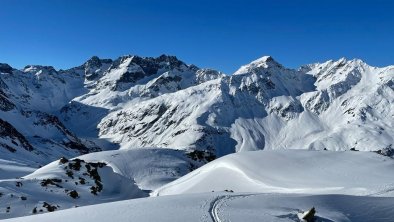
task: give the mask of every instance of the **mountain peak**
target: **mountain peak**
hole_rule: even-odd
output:
[[[85,62],[85,66],[90,67],[99,67],[103,64],[101,63],[111,63],[112,61],[112,59],[101,59],[97,56],[92,56],[90,59]]]
[[[32,73],[37,73],[41,71],[42,72],[44,71],[50,73],[55,73],[57,72],[55,68],[52,66],[35,65],[28,65],[24,67],[23,72]]]
[[[250,72],[250,71],[255,69],[259,69],[264,68],[262,69],[275,68],[282,68],[284,67],[280,64],[275,60],[274,60],[272,56],[264,56],[260,58],[255,60],[248,64],[243,66],[234,73],[235,75],[240,74],[244,74]]]

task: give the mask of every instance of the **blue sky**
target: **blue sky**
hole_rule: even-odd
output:
[[[228,73],[235,71],[238,67],[264,55],[271,55],[283,65],[294,68],[303,64],[343,57],[364,59],[370,65],[381,66],[394,64],[394,3],[388,1],[340,1],[258,0],[226,1],[203,0],[173,1],[145,0],[138,1],[110,0],[0,0],[0,62],[8,63],[15,67],[20,68],[28,64],[37,64],[52,65],[58,68],[69,68],[81,64],[93,55],[105,58],[114,58],[126,54],[135,54],[143,56],[158,56],[162,54],[173,54],[187,63],[193,63],[200,67],[209,67],[218,69]]]

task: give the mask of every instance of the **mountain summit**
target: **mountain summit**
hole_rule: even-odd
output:
[[[283,66],[276,61],[275,61],[273,57],[269,56],[264,56],[260,58],[256,60],[255,60],[249,64],[243,66],[234,73],[234,75],[236,75],[248,73],[255,69],[260,69],[279,68],[283,68]]]

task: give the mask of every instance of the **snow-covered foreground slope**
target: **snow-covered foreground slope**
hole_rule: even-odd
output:
[[[30,174],[18,179],[1,175],[0,184],[0,219],[50,212],[74,207],[135,198],[147,197],[150,191],[166,184],[186,174],[200,164],[189,159],[184,152],[170,149],[162,149],[144,148],[146,149],[106,151],[84,155],[70,160],[64,158],[53,162],[37,170]],[[20,165],[6,165],[2,161],[0,167],[12,168],[9,176],[20,175],[24,172],[28,172],[33,169]]]
[[[314,206],[317,211],[317,222],[346,222],[350,221],[365,222],[385,222],[392,221],[394,213],[393,203],[394,197],[367,197],[339,195],[302,195],[286,194],[220,193],[208,193],[196,195],[179,195],[131,200],[115,202],[66,210],[47,214],[4,220],[6,222],[18,221],[41,222],[49,222],[56,221],[61,222],[78,221],[95,222],[118,221],[130,221],[149,222],[158,221],[162,222],[187,221],[213,222],[228,221],[264,221],[287,222],[301,221],[298,215]]]
[[[336,151],[275,150],[277,151],[265,151],[243,152],[226,156],[209,163],[183,177],[156,190],[153,195],[167,195],[208,192],[230,190],[236,192],[288,193],[319,194],[377,195],[394,196],[394,159],[372,152]]]
[[[140,189],[148,192],[158,188],[186,174],[200,166],[201,163],[191,160],[185,152],[173,149],[157,148],[140,148],[142,149],[124,150],[108,151],[93,153],[81,156],[79,158],[89,162],[103,162],[112,167],[115,172],[123,176],[134,180]]]
[[[389,221],[394,211],[391,206],[394,202],[394,177],[392,173],[394,166],[394,159],[372,152],[336,151],[276,150],[268,151],[242,152],[217,159],[176,180],[156,189],[152,197],[85,207],[18,219],[20,221],[40,221],[63,220],[106,221],[110,219],[120,221],[130,220],[145,221],[238,221],[242,219],[248,221],[296,221],[300,212],[316,207],[320,221]],[[81,156],[81,169],[72,171],[76,181],[64,175],[64,163],[54,162],[25,177],[21,186],[11,188],[24,192],[14,194],[14,199],[20,199],[18,195],[30,192],[39,192],[39,195],[27,196],[27,200],[14,201],[8,213],[2,213],[2,217],[30,215],[30,197],[34,200],[49,198],[62,207],[56,207],[56,211],[72,207],[113,201],[143,196],[143,188],[153,188],[175,179],[187,169],[181,169],[190,165],[182,153],[174,154],[172,150],[159,149],[109,151]],[[84,174],[83,166],[98,160],[106,162],[97,172],[103,177],[99,181],[103,189],[93,196],[89,187],[97,183],[94,178]],[[62,178],[61,182],[51,179],[44,190],[30,184],[35,180],[41,181],[48,178]],[[72,200],[69,192],[64,192],[64,188],[76,190],[81,197]],[[8,193],[0,198],[3,207],[12,199]],[[75,181],[80,182],[83,176],[88,185],[71,186]],[[38,202],[37,210],[46,209],[43,202]],[[10,181],[0,181],[3,186]],[[50,182],[63,186],[59,187]],[[107,172],[102,174],[102,169]],[[66,178],[71,183],[65,182]],[[53,192],[47,192],[48,188]]]

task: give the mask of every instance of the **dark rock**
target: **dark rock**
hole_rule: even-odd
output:
[[[187,154],[188,157],[195,161],[205,161],[209,162],[215,160],[216,158],[216,156],[212,153],[208,151],[205,151],[195,150]]]
[[[67,170],[66,173],[67,176],[73,179],[74,177],[73,176],[73,172],[71,170]]]
[[[74,199],[80,198],[79,197],[79,195],[77,191],[73,190],[69,192],[68,195]]]
[[[4,111],[5,112],[9,111],[15,108],[15,107],[14,103],[11,102],[6,95],[2,89],[0,88],[0,110]],[[0,87],[1,87],[2,84],[0,84]]]
[[[316,211],[314,207],[313,207],[301,218],[307,222],[314,222],[315,220],[315,215]]]
[[[60,158],[59,162],[62,164],[64,164],[68,162],[69,160],[67,158],[63,157],[61,158]]]
[[[5,63],[0,63],[0,73],[5,73],[12,74],[12,72],[13,68],[7,64]]]
[[[48,212],[52,212],[56,210],[58,208],[55,206],[51,205],[46,202],[44,202],[43,205],[43,207],[47,209]],[[39,211],[42,212],[42,210]]]
[[[40,184],[41,184],[41,186],[45,187],[49,185],[53,185],[59,188],[62,188],[62,186],[57,183],[61,183],[63,181],[60,179],[53,178],[55,179],[43,179]]]
[[[14,141],[18,141],[21,147],[28,151],[33,151],[33,147],[31,145],[23,135],[19,132],[9,123],[8,122],[1,119],[0,120],[0,137],[5,138],[9,137],[8,138]],[[10,151],[15,153],[16,149],[9,146],[2,146],[4,147]],[[2,145],[4,144],[0,144],[0,146]]]
[[[390,157],[394,157],[394,148],[392,148],[392,144],[390,144],[390,145],[385,148],[384,148],[380,150],[374,151],[376,153],[381,155]]]

